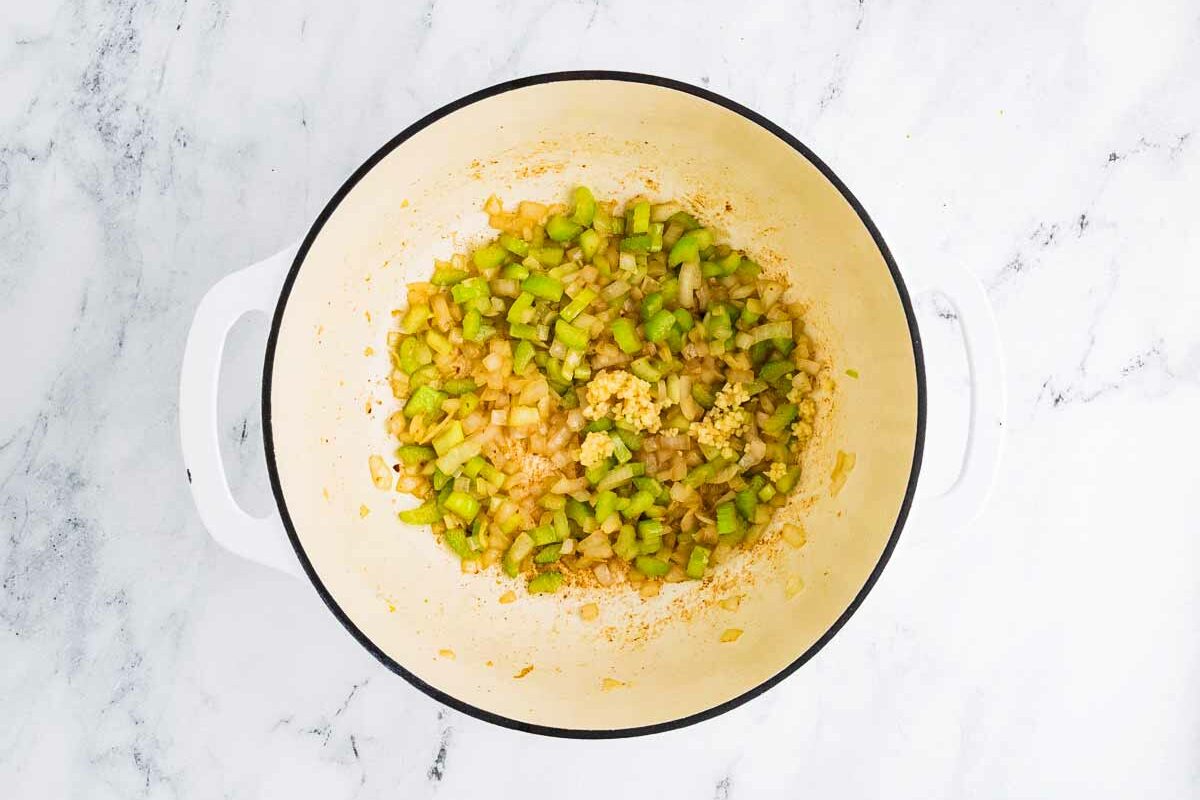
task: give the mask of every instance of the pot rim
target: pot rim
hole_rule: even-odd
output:
[[[833,638],[860,607],[892,555],[911,508],[921,467],[927,420],[926,378],[921,339],[909,293],[889,248],[864,207],[836,175],[813,151],[784,129],[753,110],[709,90],[673,79],[643,73],[601,70],[547,72],[502,82],[469,94],[432,111],[393,137],[362,163],[331,197],[306,234],[284,281],[269,331],[262,384],[262,417],[265,455],[271,488],[287,535],[305,572],[322,600],[353,638],[385,666],[434,700],[474,718],[522,732],[572,739],[605,739],[641,736],[680,729],[724,714],[765,693],[811,659]],[[386,654],[356,626],[331,595],[308,558],[287,509],[276,462],[271,417],[271,393],[274,359],[282,320],[292,288],[311,245],[346,196],[384,158],[417,133],[455,111],[485,99],[519,89],[556,82],[597,80],[645,84],[689,94],[734,112],[776,136],[813,164],[848,202],[867,229],[888,266],[903,307],[913,347],[917,390],[917,422],[910,476],[893,530],[879,559],[854,599],[822,636],[789,665],[756,686],[731,699],[690,715],[649,725],[607,729],[575,729],[529,723],[489,711],[456,698],[422,680]]]

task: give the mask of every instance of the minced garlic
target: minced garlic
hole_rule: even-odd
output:
[[[585,468],[590,469],[601,463],[614,452],[614,442],[610,436],[601,432],[590,432],[585,439],[581,447],[580,461]]]
[[[777,482],[783,478],[787,471],[786,465],[781,462],[773,462],[764,475],[773,483]]]
[[[745,433],[748,423],[747,414],[740,406],[749,400],[749,394],[741,383],[727,383],[717,395],[714,407],[708,411],[703,419],[688,430],[694,434],[701,445],[720,449],[722,456],[731,459],[737,456],[732,446],[732,439]]]
[[[587,406],[583,414],[590,419],[598,419],[609,416],[637,431],[658,432],[661,424],[660,409],[655,400],[651,385],[646,381],[627,372],[618,370],[610,370],[597,375],[587,384],[586,393]]]

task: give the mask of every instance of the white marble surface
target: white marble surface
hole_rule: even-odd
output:
[[[1152,2],[690,2],[388,3],[84,0],[68,3],[5,3],[0,18],[0,409],[0,788],[9,798],[558,796],[591,797],[1190,797],[1200,796],[1200,522],[1195,452],[1200,451],[1200,11],[1188,0]],[[221,276],[298,238],[342,179],[386,138],[421,115],[469,91],[518,75],[587,66],[655,72],[713,88],[774,118],[820,153],[868,207],[902,264],[965,265],[987,285],[1007,347],[1011,420],[1008,453],[990,506],[965,531],[908,530],[875,593],[829,648],[775,691],[716,721],[651,739],[591,743],[545,739],[499,729],[440,707],[377,664],[348,637],[306,586],[233,557],[212,544],[191,506],[178,447],[176,383],[185,334],[197,299]],[[238,331],[225,410],[227,444],[249,506],[267,507],[254,383],[261,320]],[[962,415],[961,373],[941,368],[935,378],[930,474],[947,478]],[[933,358],[960,367],[954,325],[928,297],[920,306]]]

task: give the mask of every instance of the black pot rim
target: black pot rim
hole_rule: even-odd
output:
[[[857,611],[889,560],[911,508],[921,466],[926,427],[926,381],[921,340],[909,294],[892,255],[881,234],[859,201],[820,158],[791,134],[758,113],[709,90],[672,79],[640,73],[598,70],[545,73],[503,82],[465,96],[430,113],[400,132],[368,158],[333,195],[307,233],[285,280],[269,331],[262,385],[262,410],[265,453],[271,488],[287,534],[307,576],[328,608],[350,634],[386,667],[435,700],[472,717],[507,728],[533,734],[580,739],[601,739],[639,736],[675,730],[716,717],[755,698],[782,681],[817,654]],[[421,680],[377,647],[350,619],[333,598],[312,565],[298,537],[283,494],[276,461],[271,420],[271,391],[273,367],[281,321],[293,286],[310,246],[344,198],[377,163],[421,130],[457,110],[490,97],[531,86],[558,82],[595,80],[618,81],[652,85],[689,94],[732,111],[775,135],[814,165],[842,194],[866,227],[889,268],[904,310],[912,343],[917,382],[917,423],[911,474],[892,533],[875,567],[849,606],[815,643],[784,669],[741,695],[688,716],[644,726],[610,729],[575,729],[533,724],[491,712],[456,698]]]

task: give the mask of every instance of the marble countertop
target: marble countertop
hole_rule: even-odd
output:
[[[1083,3],[703,2],[558,1],[500,4],[88,0],[9,5],[0,21],[0,394],[0,781],[6,797],[52,798],[554,796],[945,798],[1200,796],[1200,486],[1190,454],[1200,451],[1200,15],[1189,1]],[[351,640],[307,586],[224,553],[201,527],[183,477],[177,426],[177,380],[184,339],[196,302],[218,278],[297,239],[346,175],[398,129],[459,95],[516,76],[580,67],[649,71],[708,87],[770,116],[822,155],[866,205],[900,262],[966,266],[988,287],[1007,352],[1010,420],[1007,453],[989,506],[962,531],[910,530],[865,606],[813,661],[768,694],[712,722],[647,739],[579,743],[510,732],[445,709],[385,670]],[[231,345],[222,415],[226,449],[247,507],[269,508],[255,394],[265,321],[242,322]],[[930,349],[953,367],[933,377],[929,482],[950,479],[965,410],[955,316],[927,297],[919,306]]]

